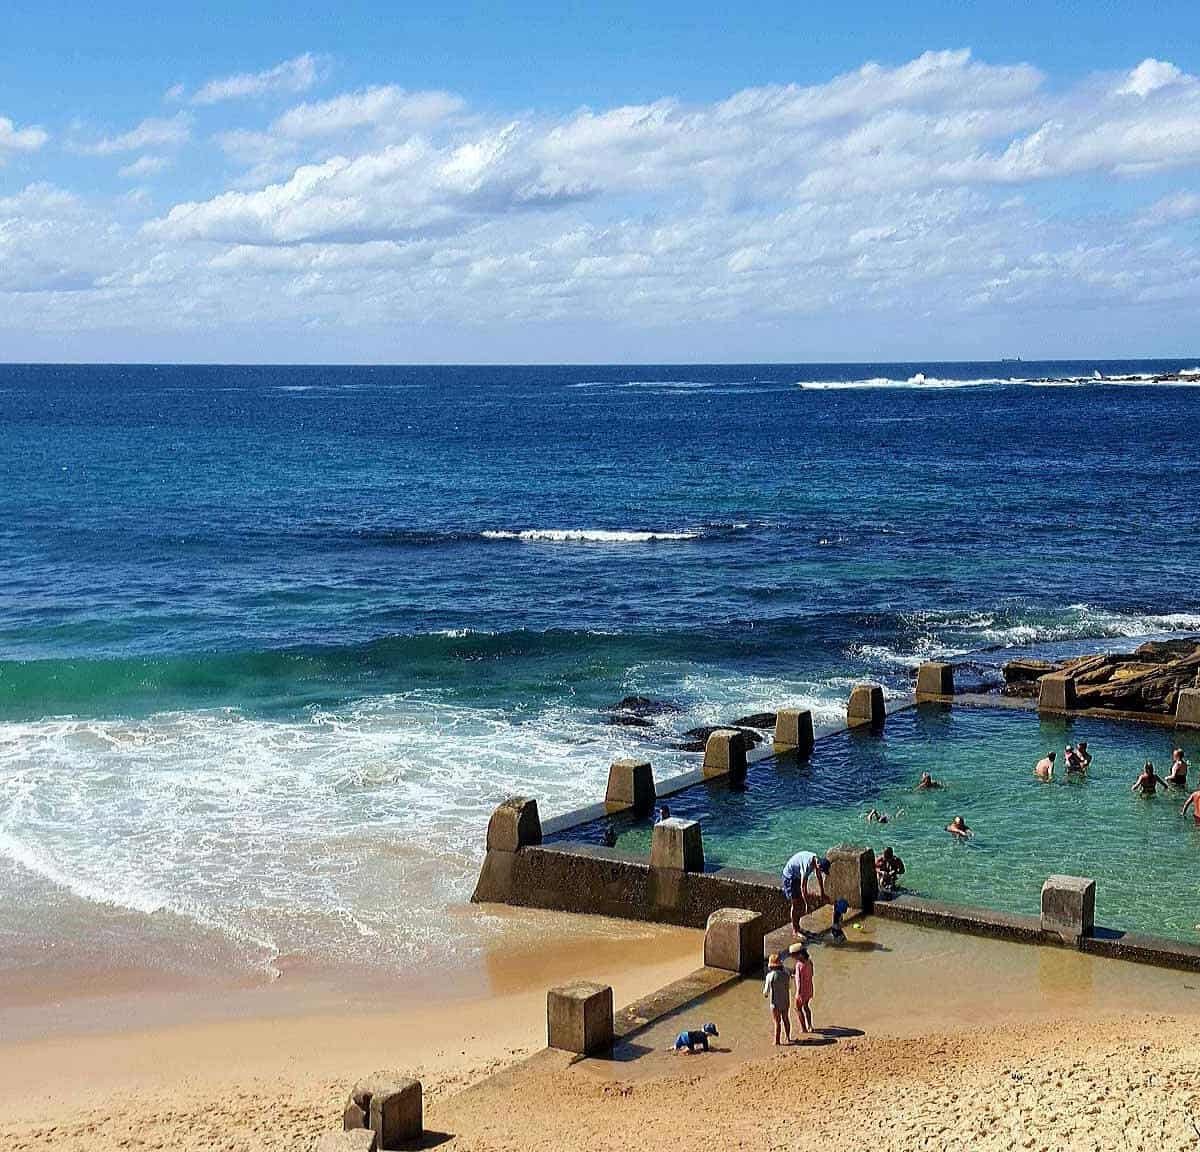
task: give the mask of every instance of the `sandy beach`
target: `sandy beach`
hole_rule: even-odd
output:
[[[102,1152],[119,1149],[305,1149],[320,1132],[337,1125],[346,1091],[355,1078],[385,1067],[420,1076],[425,1086],[427,1128],[463,1149],[677,1147],[681,1135],[722,1148],[1191,1148],[1196,1144],[1189,1117],[1200,1112],[1200,1042],[1195,1036],[1200,980],[1169,971],[871,920],[853,931],[846,948],[817,947],[817,1035],[791,1048],[773,1049],[758,980],[737,982],[699,1007],[662,1019],[616,1048],[611,1059],[579,1061],[544,1049],[545,988],[579,976],[611,981],[619,1004],[629,1002],[697,967],[699,933],[545,915],[549,943],[542,948],[495,948],[478,974],[440,973],[434,982],[378,984],[286,979],[267,987],[194,997],[178,992],[133,1001],[123,992],[77,1000],[72,1024],[34,1035],[25,1007],[6,1011],[5,1043],[0,1048],[0,1143],[16,1152],[47,1146]],[[683,1058],[668,1050],[675,1032],[716,1021],[722,1034],[709,1055]],[[10,1019],[27,1033],[10,1041]]]

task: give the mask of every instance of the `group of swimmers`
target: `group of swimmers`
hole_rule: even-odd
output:
[[[1092,762],[1092,756],[1088,750],[1087,741],[1080,741],[1077,746],[1067,745],[1063,755],[1068,776],[1073,774],[1085,776]],[[1034,775],[1046,782],[1052,781],[1056,755],[1055,751],[1051,751],[1034,766]]]

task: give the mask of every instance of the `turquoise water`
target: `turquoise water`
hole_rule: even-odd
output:
[[[533,794],[548,815],[596,800],[612,758],[646,755],[664,776],[696,765],[681,744],[689,729],[781,707],[809,707],[820,724],[837,720],[854,681],[876,679],[891,698],[907,691],[922,658],[955,658],[961,684],[994,684],[1008,655],[1064,655],[1199,630],[1200,363],[1193,357],[1163,362],[386,368],[0,365],[0,980],[31,957],[112,955],[112,923],[126,925],[127,963],[184,951],[206,968],[273,971],[291,962],[425,966],[479,950],[454,909],[473,890],[491,809],[508,794]],[[612,724],[611,705],[634,693],[663,703],[647,727]],[[179,949],[146,945],[169,935]]]
[[[707,864],[779,871],[790,854],[800,849],[821,851],[844,841],[894,848],[906,864],[906,890],[928,897],[1019,913],[1037,913],[1042,882],[1052,872],[1089,876],[1097,880],[1097,919],[1107,926],[1195,941],[1200,920],[1200,828],[1178,812],[1187,793],[1174,790],[1151,799],[1133,795],[1129,788],[1146,758],[1165,776],[1172,747],[1181,746],[1192,765],[1200,762],[1200,732],[1186,735],[1154,726],[1078,718],[1068,721],[1041,719],[1031,712],[926,706],[892,715],[882,737],[859,730],[820,739],[809,762],[768,759],[752,766],[743,791],[720,782],[698,786],[668,799],[673,815],[701,820]],[[1046,752],[1086,739],[1095,759],[1087,780],[1058,778],[1046,785],[1032,775],[1032,765]],[[649,850],[650,820],[614,819],[620,849]],[[944,830],[947,823],[961,813],[976,835],[960,844]],[[947,785],[942,791],[913,791],[920,773],[927,770]],[[885,827],[863,820],[872,806],[893,816]],[[568,838],[599,839],[607,822],[599,822]],[[1200,768],[1192,768],[1190,783],[1200,788]]]

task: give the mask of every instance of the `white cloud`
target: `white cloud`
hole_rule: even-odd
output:
[[[48,133],[38,126],[30,126],[19,130],[12,120],[6,117],[0,117],[0,164],[4,159],[6,153],[17,152],[32,152],[41,149],[49,139]]]
[[[1190,191],[1180,191],[1159,199],[1142,215],[1142,223],[1151,225],[1171,223],[1200,217],[1200,192]]]
[[[141,179],[159,174],[169,166],[170,161],[164,157],[147,154],[140,157],[135,161],[119,169],[118,176],[127,179]]]
[[[297,139],[337,136],[364,127],[426,126],[446,119],[463,109],[463,101],[455,95],[439,91],[409,92],[391,85],[368,88],[358,92],[343,94],[326,101],[302,104],[282,114],[272,125],[272,130],[282,136]]]
[[[237,74],[208,81],[193,96],[191,102],[197,105],[210,105],[225,101],[250,98],[273,93],[297,94],[308,90],[318,82],[321,69],[319,59],[310,53],[306,53],[260,72]]]
[[[240,119],[214,139],[239,172],[214,195],[207,181],[155,218],[133,220],[138,201],[127,202],[128,224],[103,226],[108,204],[65,230],[79,252],[60,242],[52,228],[0,222],[0,260],[19,251],[30,283],[75,283],[72,309],[114,324],[380,327],[406,323],[522,331],[539,324],[611,325],[626,330],[815,323],[849,315],[894,318],[915,308],[949,326],[971,317],[1037,317],[1164,304],[1200,307],[1200,255],[1178,222],[1200,214],[1190,170],[1200,164],[1200,84],[1177,69],[1145,80],[1135,99],[1110,74],[1056,87],[1029,65],[988,65],[963,52],[936,52],[895,67],[869,64],[818,85],[767,85],[695,105],[666,97],[633,105],[498,118],[476,113],[452,94],[381,86],[293,107],[269,123]],[[1083,173],[1122,178],[1127,188],[1090,216],[1057,200],[1056,185],[1027,197],[1024,185],[1077,179]],[[1153,208],[1129,209],[1148,171],[1157,172]],[[127,170],[158,164],[164,146],[145,143]],[[52,322],[6,302],[7,321]],[[103,143],[108,151],[124,150],[142,127]]]
[[[1144,97],[1160,89],[1181,82],[1185,76],[1176,65],[1148,57],[1129,73],[1125,83],[1116,89],[1119,95],[1133,95]]]
[[[185,114],[180,113],[170,118],[148,118],[143,120],[134,128],[124,133],[103,138],[96,142],[82,147],[81,151],[96,155],[106,155],[158,147],[175,147],[187,142],[190,137],[189,123]]]

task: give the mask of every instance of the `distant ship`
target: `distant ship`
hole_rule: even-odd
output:
[[[1010,358],[1001,358],[1000,363],[1021,363],[1021,357],[1012,357]]]

